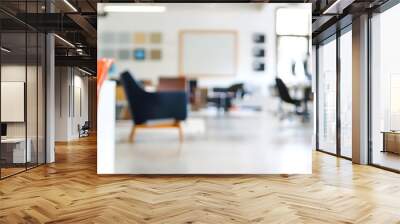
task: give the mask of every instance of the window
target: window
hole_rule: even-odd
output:
[[[282,36],[278,38],[278,76],[282,77],[286,80],[305,80],[306,78],[303,63],[304,61],[309,59],[308,56],[308,44],[309,40],[305,37],[286,36]]]
[[[311,10],[307,8],[303,9],[295,8],[278,8],[276,14],[276,31],[277,35],[306,36],[310,35],[310,12]]]
[[[310,44],[309,45],[310,33],[310,21],[311,17],[309,8],[279,8],[276,12],[276,30],[278,47],[277,48],[277,76],[281,77],[287,82],[301,82],[310,79],[305,68],[304,63],[311,58],[309,58]]]
[[[318,53],[318,62],[319,66],[318,73],[318,116],[319,120],[318,125],[318,149],[331,153],[336,153],[337,149],[336,142],[336,132],[337,134],[336,123],[336,79],[337,75],[336,66],[336,35],[330,41],[319,46]]]
[[[371,96],[370,100],[371,108],[370,114],[372,123],[371,126],[372,150],[371,157],[373,164],[397,170],[400,170],[400,106],[399,102],[400,90],[400,66],[398,54],[400,51],[400,43],[399,45],[400,34],[396,28],[399,20],[400,22],[400,5],[397,5],[380,14],[374,15],[371,20],[372,26],[372,53]]]
[[[352,34],[351,30],[341,35],[340,40],[340,123],[340,148],[341,156],[352,158]]]

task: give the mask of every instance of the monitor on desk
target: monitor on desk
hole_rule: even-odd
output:
[[[7,124],[5,123],[1,123],[1,136],[2,138],[7,136]]]

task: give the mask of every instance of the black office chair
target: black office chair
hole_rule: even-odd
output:
[[[300,115],[301,113],[298,109],[301,105],[301,103],[302,101],[298,99],[293,99],[290,95],[289,90],[284,82],[280,78],[276,78],[276,85],[278,92],[278,94],[282,102],[283,102],[294,105],[295,107],[295,114],[296,114]]]
[[[78,125],[79,137],[79,138],[84,137],[90,136],[89,135],[90,125],[89,121],[85,121],[85,122],[82,126]]]
[[[231,107],[232,105],[232,101],[234,98],[238,98],[243,99],[244,97],[247,93],[245,90],[244,85],[243,83],[237,83],[225,88],[227,87],[215,87],[211,90],[213,90],[213,96],[209,97],[208,97],[207,101],[216,105],[218,109],[223,107],[224,111],[228,111]]]
[[[237,83],[227,87],[229,88],[217,87],[213,88],[213,92],[218,93],[224,93],[231,94],[233,98],[238,96],[238,97],[242,98],[248,93],[245,91],[244,84],[242,83]]]

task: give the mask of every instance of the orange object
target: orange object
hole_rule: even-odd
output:
[[[97,95],[99,98],[99,93],[102,85],[107,78],[108,77],[108,73],[112,65],[113,61],[114,60],[102,58],[104,59],[99,59],[97,62]]]

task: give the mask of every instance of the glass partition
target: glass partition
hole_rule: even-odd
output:
[[[398,60],[398,52],[400,52],[400,43],[399,45],[400,33],[394,28],[400,20],[400,5],[397,5],[380,14],[374,15],[371,20],[372,26],[372,56],[371,93],[370,103],[371,105],[370,117],[371,123],[371,137],[372,143],[371,162],[376,165],[396,170],[400,170],[400,105],[399,101],[400,91],[400,64]]]
[[[318,115],[318,149],[327,152],[336,154],[336,110],[336,78],[337,74],[336,69],[336,37],[334,36],[325,43],[319,45],[318,52]]]
[[[3,178],[25,170],[26,168],[26,163],[31,161],[30,141],[27,144],[26,101],[26,76],[27,72],[26,59],[26,32],[14,32],[4,33],[1,34],[1,48],[2,46],[1,57],[1,117],[2,134],[1,141],[1,156],[2,166],[1,174]]]
[[[45,48],[46,40],[44,34],[32,27],[11,17],[7,14],[0,12],[0,47],[1,55],[0,59],[1,103],[0,107],[1,133],[0,156],[0,178],[4,178],[37,166],[37,165],[45,163],[45,61],[46,55]],[[29,2],[25,1],[13,2],[5,2],[1,1],[0,6],[14,9],[16,13],[38,13],[43,11],[43,1],[35,1]]]

